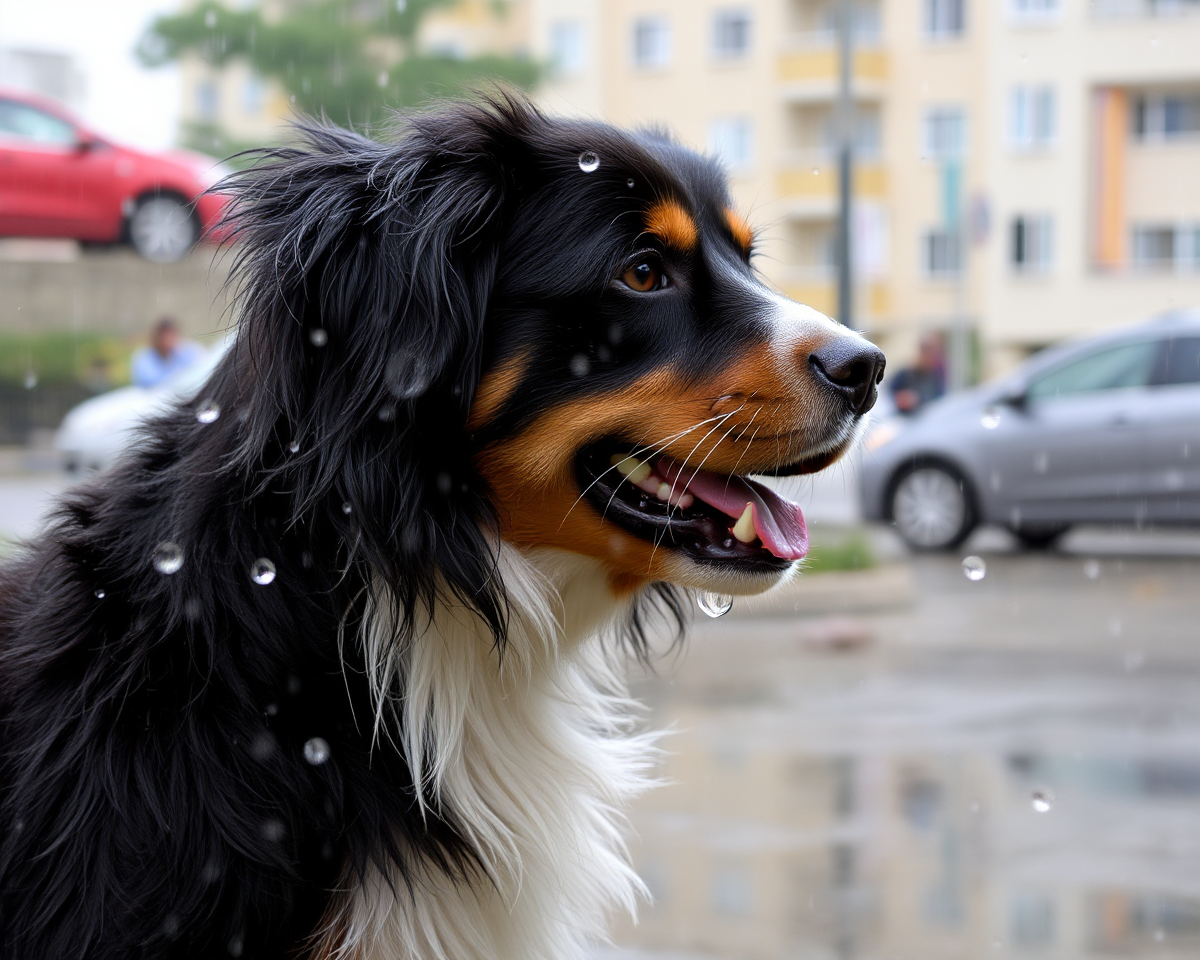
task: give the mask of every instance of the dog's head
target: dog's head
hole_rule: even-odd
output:
[[[655,133],[628,134],[600,124],[548,119],[521,101],[505,99],[485,107],[460,106],[414,117],[396,142],[381,145],[338,130],[311,129],[305,149],[279,151],[234,182],[243,286],[242,336],[256,375],[240,378],[242,401],[254,409],[242,449],[288,479],[299,513],[348,506],[363,557],[390,576],[421,583],[438,576],[498,624],[504,619],[492,569],[489,527],[518,548],[553,547],[591,557],[618,595],[660,582],[732,593],[756,593],[778,581],[808,550],[800,510],[746,476],[810,474],[832,463],[848,448],[875,397],[884,357],[860,336],[766,288],[752,268],[753,233],[732,204],[719,167]]]

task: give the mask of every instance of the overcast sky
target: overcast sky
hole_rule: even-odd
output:
[[[145,27],[156,14],[178,9],[179,0],[0,0],[0,47],[32,49],[72,54],[85,77],[86,90],[81,111],[89,126],[123,143],[153,149],[171,146],[176,138],[180,105],[180,85],[177,71],[171,67],[149,71],[139,68],[132,51]]]

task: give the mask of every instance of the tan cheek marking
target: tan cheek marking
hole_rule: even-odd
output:
[[[670,199],[658,200],[647,212],[645,221],[647,231],[659,237],[663,242],[684,252],[689,252],[695,248],[699,234],[699,229],[692,217],[678,201]]]
[[[725,212],[727,223],[734,238],[744,252],[748,255],[753,245],[753,232],[743,217],[735,210],[727,208]]]
[[[528,355],[519,354],[504,362],[484,376],[475,394],[468,419],[468,430],[475,430],[493,419],[503,405],[513,394],[524,375],[528,365]]]

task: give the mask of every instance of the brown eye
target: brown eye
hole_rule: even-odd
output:
[[[649,292],[659,288],[664,285],[664,279],[661,268],[656,264],[650,261],[642,261],[626,271],[622,278],[623,282],[632,289],[638,292]]]

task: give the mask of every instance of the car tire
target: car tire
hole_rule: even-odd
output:
[[[1049,550],[1070,529],[1069,525],[1057,525],[1055,526],[1032,526],[1010,527],[1010,530],[1025,550]]]
[[[168,263],[181,260],[195,244],[199,235],[199,225],[191,205],[179,196],[168,194],[155,194],[143,198],[137,205],[128,222],[128,233],[131,245],[142,257],[153,262]]]
[[[960,544],[974,529],[977,522],[973,496],[967,481],[952,468],[941,464],[917,464],[900,475],[892,485],[888,502],[889,514],[900,536],[910,548],[920,551],[948,550]]]

